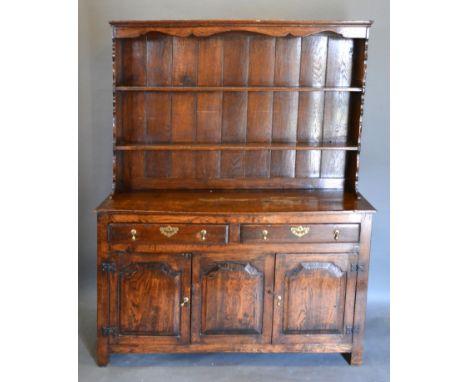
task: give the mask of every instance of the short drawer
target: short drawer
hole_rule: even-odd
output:
[[[282,243],[311,243],[355,242],[359,242],[359,224],[312,224],[308,225],[245,225],[241,226],[241,242],[248,243],[263,243],[267,242]]]
[[[114,243],[118,242],[123,243],[152,242],[164,244],[176,243],[193,244],[199,244],[226,243],[228,238],[228,225],[222,225],[183,224],[139,224],[115,223],[108,226],[108,237],[110,242]]]

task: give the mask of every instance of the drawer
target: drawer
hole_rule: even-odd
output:
[[[243,225],[241,228],[241,242],[248,243],[263,243],[267,242],[282,243],[310,243],[359,242],[359,224],[311,224],[309,225]]]
[[[138,224],[117,223],[108,225],[108,238],[111,243],[127,243],[150,242],[165,244],[175,243],[194,244],[201,244],[226,243],[228,238],[228,225],[222,225],[184,224]]]

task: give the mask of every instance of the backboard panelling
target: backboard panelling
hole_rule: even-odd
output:
[[[354,130],[348,135],[349,113],[354,124],[360,121],[349,107],[350,93],[346,91],[233,91],[221,89],[227,86],[345,87],[362,85],[353,70],[353,40],[324,34],[301,37],[272,37],[246,32],[220,34],[208,37],[176,37],[155,33],[132,39],[116,40],[116,86],[211,86],[220,87],[219,91],[130,91],[117,91],[116,104],[116,144],[137,143],[279,143],[346,143],[351,136],[354,144],[358,136]],[[117,156],[117,166],[126,166],[127,170],[117,171],[117,177],[124,174],[141,173],[141,179],[131,181],[133,187],[149,188],[155,184],[150,179],[174,179],[170,183],[177,187],[177,180],[192,179],[201,185],[229,183],[233,180],[249,180],[256,187],[273,187],[277,179],[285,178],[310,179],[309,183],[298,180],[300,187],[343,184],[340,180],[344,177],[347,155],[341,150],[263,150],[250,151],[178,151],[146,152],[140,156],[127,153]],[[353,109],[360,108],[360,93],[352,94],[356,101]],[[322,178],[333,178],[337,181],[314,181]],[[139,165],[144,167],[138,171],[134,167]]]
[[[275,38],[256,35],[252,35],[249,40],[249,71],[248,82],[250,86],[273,86],[275,77],[275,64],[276,42]],[[248,94],[247,123],[247,132],[246,141],[252,143],[268,143],[272,141],[273,92],[253,92]],[[245,152],[245,178],[268,178],[270,175],[271,151],[267,150],[259,150]]]
[[[203,143],[217,143],[221,142],[221,133],[223,105],[223,92],[197,93],[197,119],[196,142]],[[209,38],[199,39],[198,51],[197,78],[198,86],[221,86],[223,81],[223,39],[219,36],[214,36]],[[199,152],[195,153],[196,163],[195,175],[197,179],[219,178],[220,174],[220,163],[221,153],[213,151],[211,152]]]
[[[330,143],[347,142],[349,107],[349,92],[330,92],[325,94],[324,120],[323,127],[323,142]],[[328,45],[328,52],[326,78],[326,86],[350,86],[352,77],[353,49],[353,40],[348,40],[336,38],[329,38]],[[345,170],[346,153],[342,151],[330,151],[322,153],[321,170],[321,176],[329,178],[339,178],[344,176]]]
[[[301,52],[301,59],[300,86],[322,87],[325,85],[327,62],[327,51],[328,37],[323,35],[309,36],[302,39]],[[324,92],[311,92],[309,93],[300,93],[299,98],[299,106],[297,132],[297,141],[319,143],[322,141],[322,134],[324,103]],[[315,151],[298,151],[296,154],[296,162],[295,175],[298,177],[320,177],[320,168],[321,152],[317,150]]]
[[[154,86],[168,86],[172,85],[173,60],[172,61],[173,49],[173,38],[165,35],[156,35],[152,34],[147,36],[147,85]]]
[[[177,143],[187,143],[195,141],[197,122],[196,106],[197,102],[197,95],[193,93],[177,93],[172,95],[172,142]],[[176,178],[193,178],[195,174],[195,153],[191,151],[174,151],[172,155],[171,177]]]

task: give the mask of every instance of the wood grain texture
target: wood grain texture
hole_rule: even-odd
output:
[[[145,141],[153,143],[169,143],[172,139],[172,95],[164,93],[145,93],[145,112],[146,130]],[[148,151],[144,153],[144,176],[151,178],[167,178],[171,176],[172,153],[168,150],[158,152]]]
[[[276,142],[296,142],[297,127],[298,93],[278,93],[274,95],[273,117],[272,140]],[[295,156],[296,152],[292,150],[284,151],[271,153],[271,158],[270,177],[294,177],[295,173]]]
[[[224,40],[219,37],[210,37],[210,38],[199,40],[199,53],[197,67],[198,72],[197,81],[197,87],[216,86],[222,86],[223,82],[224,48]]]
[[[119,319],[120,325],[119,330],[120,334],[149,335],[157,335],[176,336],[180,334],[180,326],[179,317],[180,311],[181,275],[165,263],[154,262],[148,263],[131,264],[120,270],[119,283]]]
[[[186,86],[195,85],[197,82],[197,74],[198,70],[197,66],[198,50],[198,40],[194,38],[182,38],[174,37],[172,43],[172,48],[173,52],[172,57],[172,63],[173,67],[172,76],[172,83],[176,86]]]
[[[121,40],[119,44],[120,46],[118,52],[121,56],[116,58],[119,62],[118,68],[120,69],[117,74],[117,80],[119,85],[125,85],[142,86],[146,85],[146,37],[130,40]]]
[[[228,34],[224,36],[223,45],[223,85],[232,86],[241,86],[247,84],[249,68],[249,36],[242,34]]]
[[[354,40],[326,34],[300,37],[273,37],[250,33],[228,33],[205,38],[174,36],[150,32],[146,37],[116,42],[116,72],[134,71],[135,80],[117,80],[116,125],[116,150],[162,151],[155,153],[116,155],[115,179],[116,186],[128,189],[177,188],[277,188],[281,178],[289,180],[281,187],[316,188],[356,187],[359,155],[347,155],[344,150],[359,150],[364,70],[361,63],[365,58],[365,45]]]
[[[330,243],[347,242],[358,242],[359,238],[359,224],[318,224],[316,225],[289,225],[285,226],[279,225],[243,225],[241,228],[241,242],[248,243],[254,242],[263,244],[268,243],[301,243],[326,242]],[[298,226],[303,232],[297,235],[293,232]],[[266,236],[262,233],[266,231]],[[337,235],[334,234],[338,231]]]
[[[155,254],[143,256],[136,254],[126,254],[116,257],[115,255],[110,258],[116,266],[116,271],[112,273],[112,277],[110,297],[111,307],[110,312],[111,324],[118,332],[118,336],[111,336],[111,344],[125,343],[126,339],[136,339],[142,337],[152,337],[154,343],[167,344],[182,344],[188,342],[190,322],[189,304],[181,307],[183,297],[190,296],[191,260],[185,256],[177,255]]]
[[[349,93],[341,92],[325,94],[325,105],[323,131],[323,142],[346,142],[348,134],[349,100]],[[344,39],[330,38],[328,44],[327,76],[326,81],[326,85],[341,86],[347,86],[351,84],[352,75],[353,53],[353,41],[349,39]],[[346,157],[345,153],[336,151],[334,152],[322,153],[321,176],[328,178],[338,178],[343,177],[345,173]]]
[[[367,214],[363,216],[362,226],[362,230],[359,257],[359,264],[363,265],[362,269],[358,272],[357,281],[355,303],[354,326],[356,333],[353,337],[353,349],[349,360],[351,365],[358,365],[362,364],[363,354],[364,332],[366,312],[369,271],[369,263],[371,244],[372,214]]]
[[[146,121],[145,104],[145,93],[129,93],[121,97],[119,106],[122,112],[118,114],[117,131],[117,140],[121,140],[127,142],[144,142],[145,140]]]
[[[270,37],[256,36],[250,36],[249,53],[249,86],[271,86],[274,84],[275,66],[275,59],[276,39]]]
[[[300,84],[302,86],[324,87],[325,83],[327,63],[327,50],[328,36],[309,36],[302,39],[301,61]],[[312,92],[314,93],[300,93],[299,98],[299,104],[297,134],[297,138],[298,142],[321,142],[322,138],[322,133],[324,102],[324,93]],[[296,165],[295,172],[297,177],[320,177],[320,172],[321,152],[315,151],[296,152]]]
[[[155,143],[167,143],[171,142],[172,136],[172,95],[165,93],[145,93],[144,96],[145,102],[144,106],[145,110],[146,136],[144,141]]]
[[[298,86],[116,86],[115,90],[119,92],[138,92],[143,91],[150,92],[154,91],[161,92],[211,92],[228,91],[235,92],[233,91],[248,92],[263,92],[267,91],[276,92],[332,92],[339,91],[355,93],[360,93],[364,90],[360,87],[352,86],[334,86],[330,87],[326,86],[322,87]]]
[[[276,40],[275,69],[275,73],[274,77],[275,85],[282,86],[299,86],[299,80],[301,56],[301,38],[283,38]]]
[[[316,334],[337,334],[343,331],[343,315],[346,286],[346,273],[332,262],[302,262],[286,273],[285,278],[283,322],[282,331],[285,335]]]
[[[109,352],[108,348],[109,344],[108,337],[104,336],[101,328],[109,326],[109,297],[109,274],[102,270],[102,263],[106,260],[107,252],[107,233],[108,215],[98,215],[97,222],[97,257],[96,261],[97,265],[97,316],[96,327],[97,331],[96,338],[96,361],[99,366],[103,366],[107,365]]]
[[[193,224],[139,224],[141,223],[127,224],[115,223],[108,226],[108,241],[111,243],[124,243],[133,245],[151,242],[162,244],[167,244],[171,243],[176,244],[188,243],[203,244],[211,244],[215,243],[222,244],[227,242],[228,235],[227,230],[227,225]],[[206,231],[204,235],[201,234],[202,230]]]
[[[354,301],[355,278],[350,271],[350,263],[355,259],[356,255],[284,254],[279,254],[276,259],[275,272],[275,293],[273,339],[273,344],[302,343],[348,343],[352,340],[352,336],[344,330],[346,326],[352,327],[353,321],[352,305],[347,304],[346,298]]]
[[[193,272],[192,337],[191,343],[218,343],[226,340],[232,343],[269,343],[271,338],[271,322],[268,318],[271,314],[272,307],[271,294],[273,286],[273,255],[260,254],[212,254],[208,253],[194,257]]]
[[[316,143],[252,143],[248,142],[244,143],[197,143],[177,143],[157,144],[121,143],[116,146],[116,151],[203,151],[245,151],[274,150],[293,150],[298,151],[321,150],[358,151],[358,146],[335,143],[328,144]]]
[[[158,32],[174,36],[185,37],[189,36],[206,37],[229,32],[249,32],[273,37],[299,36],[303,37],[326,32],[349,38],[367,38],[372,21],[341,21],[303,20],[162,20],[154,21],[135,20],[131,21],[111,21],[110,23],[113,27],[113,38],[133,38],[150,33]]]
[[[247,93],[224,93],[223,102],[222,142],[230,143],[231,142],[246,142],[247,111]],[[237,152],[221,152],[221,178],[243,178],[245,171],[245,154],[241,149]]]
[[[204,92],[197,95],[197,127],[196,142],[211,142],[216,143],[221,141],[223,102],[223,92],[210,93]],[[215,86],[220,86],[223,82],[223,39],[216,36],[205,39],[199,40],[198,73],[198,87]],[[220,178],[220,153],[206,151],[195,154],[196,162],[196,178],[203,179],[216,178]]]
[[[188,344],[183,346],[175,345],[166,345],[154,344],[151,340],[147,341],[143,339],[139,339],[136,341],[128,341],[124,344],[114,345],[110,345],[109,349],[114,353],[188,353],[236,352],[253,353],[336,353],[349,352],[353,346],[346,344],[322,344],[318,343],[310,344],[295,344],[291,345],[285,344],[232,344],[227,343],[205,344]]]
[[[97,207],[97,211],[110,213],[115,212],[140,213],[146,212],[156,214],[166,213],[189,215],[194,214],[209,215],[258,214],[262,215],[273,214],[278,220],[285,213],[295,214],[299,220],[301,214],[331,212],[348,214],[354,211],[359,213],[375,211],[372,205],[361,195],[353,193],[334,190],[219,190],[211,192],[207,190],[155,190],[157,191],[126,192],[118,193],[103,201],[101,205]]]
[[[172,85],[173,54],[173,38],[169,36],[158,34],[152,34],[147,36],[147,86],[168,86]]]
[[[261,334],[262,330],[263,280],[263,274],[248,262],[242,263],[225,261],[216,263],[211,269],[204,270],[201,295],[202,299],[202,314],[201,335],[222,334]]]
[[[203,352],[226,351],[253,352],[342,352],[352,365],[362,363],[363,341],[373,207],[357,192],[369,22],[194,20],[190,21],[113,22],[113,45],[114,191],[98,208],[98,253],[97,364],[107,365],[110,352]]]
[[[273,101],[273,94],[269,92],[263,93],[255,93],[249,94],[248,101],[247,132],[247,142],[253,142],[257,143],[262,142],[266,143],[271,142],[272,136]],[[271,156],[270,150],[259,150],[251,152],[249,151],[245,153],[245,176],[248,178],[265,177],[269,177]]]
[[[217,143],[221,142],[222,127],[223,99],[222,93],[199,93],[197,96],[197,120],[196,141],[206,143],[206,142]],[[219,151],[203,151],[196,154],[196,165],[195,169],[197,178],[201,179],[220,178],[220,161],[221,155]]]
[[[172,142],[193,142],[196,134],[196,96],[192,94],[174,94],[172,97]],[[195,173],[195,167],[194,154],[191,152],[172,152],[172,170],[171,177],[176,178],[193,178]]]

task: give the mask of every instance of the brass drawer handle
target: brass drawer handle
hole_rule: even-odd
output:
[[[291,227],[290,229],[293,235],[297,236],[298,237],[302,237],[309,233],[310,227],[298,226],[296,227]]]
[[[189,303],[189,299],[188,297],[184,297],[181,303],[180,304],[181,307],[183,307]]]
[[[204,229],[203,228],[200,232],[200,239],[203,241],[207,240],[206,239],[207,231]]]
[[[179,228],[177,227],[173,227],[169,225],[165,227],[160,227],[160,232],[165,236],[169,238],[170,237],[174,236],[179,230]]]
[[[137,232],[136,229],[131,229],[130,234],[131,234],[131,238],[134,242],[136,240],[136,236]]]
[[[339,240],[340,232],[338,229],[335,229],[334,232],[334,239],[335,241]]]
[[[264,229],[266,230],[262,230],[262,234],[263,240],[268,240],[268,230]]]

